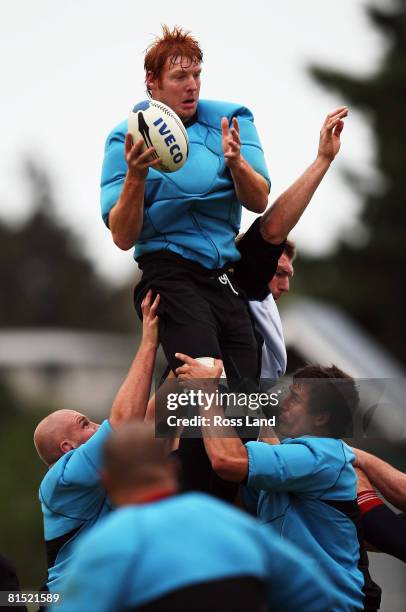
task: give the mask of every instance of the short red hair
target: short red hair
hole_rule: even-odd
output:
[[[175,63],[178,58],[183,57],[189,60],[188,66],[192,64],[200,64],[203,60],[203,54],[198,42],[191,36],[189,31],[184,31],[180,26],[174,26],[172,32],[167,25],[162,25],[162,37],[156,37],[155,41],[148,47],[145,57],[144,66],[146,75],[151,72],[154,79],[158,79],[161,74],[167,58],[171,58],[171,63]]]

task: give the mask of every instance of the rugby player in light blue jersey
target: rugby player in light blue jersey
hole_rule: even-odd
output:
[[[326,612],[333,609],[337,594],[318,566],[292,545],[282,543],[263,530],[252,517],[212,497],[199,493],[177,494],[176,468],[168,457],[165,441],[154,439],[153,428],[143,425],[122,427],[112,435],[105,445],[103,479],[110,498],[116,509],[79,542],[69,575],[61,588],[63,604],[54,608],[55,612],[117,612],[121,611],[156,612],[263,612],[267,607],[273,612]]]
[[[62,578],[69,570],[74,545],[79,537],[110,511],[111,506],[101,482],[100,471],[102,446],[114,427],[127,422],[144,419],[150,391],[158,340],[158,320],[156,313],[159,295],[151,306],[151,292],[143,300],[143,332],[141,344],[127,376],[119,390],[112,406],[109,419],[99,425],[80,413],[72,410],[59,410],[52,413],[40,422],[34,433],[34,443],[38,453],[49,469],[40,485],[39,494],[43,515],[48,567],[47,589],[52,592],[58,592]]]
[[[134,295],[136,308],[140,316],[140,303],[147,290],[151,288],[162,296],[158,312],[160,320],[160,341],[170,367],[173,371],[181,364],[174,356],[179,351],[197,357],[222,358],[229,383],[247,378],[253,381],[259,376],[258,348],[246,300],[234,281],[231,269],[240,256],[234,241],[240,226],[242,207],[261,214],[266,209],[270,187],[270,180],[263,152],[251,111],[241,104],[199,99],[203,55],[198,42],[189,34],[176,26],[172,31],[164,25],[162,35],[150,46],[145,57],[145,80],[149,96],[173,109],[183,122],[189,136],[189,156],[182,168],[170,174],[155,169],[158,160],[151,159],[152,146],[143,152],[144,140],[133,142],[126,120],[113,129],[106,141],[101,181],[101,204],[103,220],[110,229],[115,244],[125,251],[135,246],[134,256],[143,273]],[[182,439],[179,451],[190,453],[190,443]],[[201,488],[201,483],[196,482],[192,488]]]
[[[122,122],[110,134],[106,143],[101,185],[101,199],[103,219],[110,228],[114,242],[122,249],[129,249],[135,245],[134,255],[144,274],[136,290],[135,300],[138,307],[147,289],[152,288],[160,293],[160,340],[172,370],[180,364],[173,355],[177,351],[188,352],[196,357],[223,357],[226,373],[232,377],[248,376],[254,379],[258,372],[257,348],[246,304],[227,271],[240,256],[234,242],[240,223],[242,206],[260,214],[266,209],[270,182],[263,153],[250,110],[239,104],[199,99],[202,52],[196,40],[178,27],[171,31],[164,26],[163,36],[150,47],[145,58],[146,83],[149,96],[170,106],[183,121],[189,135],[189,155],[184,167],[169,175],[153,168],[157,160],[150,160],[151,148],[142,153],[143,140],[133,143],[131,135],[127,134],[127,121]]]
[[[367,556],[364,551],[360,529],[360,515],[357,503],[357,477],[353,467],[354,453],[340,438],[346,436],[359,400],[354,380],[336,367],[306,366],[294,374],[289,394],[282,402],[278,419],[278,433],[282,439],[281,444],[272,430],[269,434],[269,443],[262,441],[249,442],[244,446],[226,421],[221,421],[225,413],[220,405],[208,411],[202,408],[202,414],[209,418],[202,426],[205,446],[213,468],[223,479],[246,484],[245,502],[256,514],[263,525],[269,528],[285,542],[292,542],[318,563],[341,594],[339,603],[327,610],[338,612],[353,612],[357,610],[375,610],[375,586],[369,577]],[[177,370],[178,378],[192,387],[205,378],[218,377],[222,368],[220,359],[214,368],[208,368],[186,355],[177,355],[185,364]],[[220,419],[220,426],[214,427],[216,414]]]

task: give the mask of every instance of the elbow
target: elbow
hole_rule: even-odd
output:
[[[214,471],[219,477],[225,480],[229,480],[228,476],[229,470],[229,459],[226,454],[221,453],[217,453],[211,456],[211,464]]]
[[[263,214],[265,211],[267,207],[268,201],[268,197],[264,198],[266,199],[262,199],[258,202],[257,209],[254,211],[257,212],[259,214]]]
[[[398,490],[391,500],[387,495],[388,502],[389,501],[398,509],[405,513],[406,511],[406,495],[403,493],[399,491]]]
[[[228,455],[223,453],[217,453],[211,457],[211,464],[214,471],[218,476],[224,480],[228,481],[237,482],[241,482],[246,475],[246,468],[244,471],[239,461],[236,461]]]
[[[117,217],[116,210],[117,205],[110,211],[108,221],[108,226],[111,232],[112,238],[114,243],[120,250],[127,251],[133,247],[137,238],[139,233],[138,229],[137,227],[132,235],[129,231],[128,223],[124,222]]]
[[[261,195],[256,201],[254,205],[251,210],[259,214],[263,214],[265,211],[268,205],[268,191],[264,191]]]
[[[120,250],[127,251],[133,247],[134,245],[134,240],[130,239],[126,236],[116,232],[112,231],[112,234],[113,240],[115,244]]]
[[[264,178],[261,185],[261,193],[257,203],[257,211],[259,214],[263,214],[266,210],[268,205],[268,200],[270,189],[270,185]]]
[[[267,207],[268,199],[264,200],[261,198],[259,199],[250,201],[250,202],[245,201],[243,204],[249,211],[259,214],[263,214],[265,211]]]
[[[270,244],[274,245],[278,245],[282,243],[287,237],[282,230],[281,223],[277,223],[273,222],[272,218],[267,218],[267,215],[265,215],[261,218],[260,225],[260,233],[263,240]]]

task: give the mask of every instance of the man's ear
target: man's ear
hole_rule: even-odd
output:
[[[62,453],[65,454],[76,447],[68,440],[63,440],[60,444],[59,446]]]
[[[146,77],[146,83],[147,89],[153,93],[153,89],[155,89],[157,85],[158,79],[155,79],[153,75],[152,71],[148,71]]]
[[[319,428],[322,427],[324,428],[328,424],[330,419],[330,415],[328,411],[322,411],[324,412],[317,413],[314,417],[314,425]]]

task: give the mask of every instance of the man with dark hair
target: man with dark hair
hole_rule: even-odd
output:
[[[322,568],[302,554],[296,547],[277,542],[249,516],[209,496],[196,493],[177,495],[176,469],[168,457],[165,441],[155,439],[152,426],[143,424],[118,429],[106,442],[104,454],[103,481],[116,510],[80,542],[66,582],[62,585],[63,603],[54,610],[60,612],[82,612],[95,609],[99,612],[117,612],[121,610],[195,612],[259,612],[267,609],[283,612],[324,612],[332,610],[340,595],[324,577]]]
[[[269,288],[274,300],[277,301],[284,293],[288,293],[290,290],[290,281],[293,277],[294,272],[293,263],[296,257],[296,244],[291,240],[287,239],[284,244],[282,253],[278,260],[278,264],[275,273],[268,283],[268,288]]]
[[[39,423],[34,434],[34,444],[39,455],[49,468],[40,485],[39,494],[43,515],[48,567],[47,587],[52,592],[58,591],[61,580],[70,564],[76,540],[112,509],[101,481],[100,471],[102,447],[114,428],[123,423],[144,419],[150,391],[158,341],[158,320],[156,313],[159,295],[151,305],[151,293],[147,294],[142,306],[144,316],[142,341],[128,374],[115,397],[108,420],[99,425],[81,413],[71,410],[59,410],[50,414]]]
[[[269,293],[268,283],[275,273],[278,261],[285,248],[285,242],[290,232],[296,225],[305,211],[317,189],[341,148],[341,134],[344,127],[344,119],[348,114],[348,109],[345,105],[328,114],[321,128],[317,153],[315,160],[292,185],[282,193],[260,218],[256,219],[248,230],[238,242],[238,246],[241,256],[235,266],[235,279],[243,287],[249,300],[263,300]],[[286,253],[291,260],[295,255],[295,249],[288,245]]]
[[[280,444],[270,444],[258,441],[243,444],[230,426],[214,427],[216,415],[221,423],[224,416],[222,406],[214,406],[208,411],[202,408],[202,414],[210,418],[202,424],[205,447],[214,471],[223,479],[245,484],[248,488],[246,498],[262,523],[267,525],[284,540],[293,542],[320,564],[341,594],[340,604],[333,611],[378,610],[376,601],[370,602],[374,595],[364,555],[360,556],[359,514],[356,497],[356,475],[353,467],[354,453],[337,435],[345,431],[358,404],[358,395],[353,379],[334,366],[328,368],[313,366],[298,371],[295,375],[287,397],[282,402],[278,419],[278,432],[282,440]],[[176,372],[185,385],[194,386],[196,380],[208,379],[208,387],[213,393],[217,385],[213,380],[221,371],[221,362],[217,360],[214,368],[206,368],[186,355],[177,355],[185,364]]]
[[[338,438],[350,437],[352,430],[352,415],[356,412],[359,402],[359,395],[353,378],[335,366],[327,367],[316,365],[307,365],[295,371],[293,377],[294,385],[297,380],[300,385],[308,389],[308,414],[320,417],[318,422],[313,427],[322,426],[318,435],[316,429],[312,428],[316,435]],[[303,430],[303,426],[299,423],[290,410],[289,421],[286,412],[282,409],[279,421],[279,428],[283,436],[296,437]]]
[[[341,107],[328,114],[321,128],[320,133],[317,155],[314,161],[296,181],[278,197],[270,208],[252,224],[248,231],[238,240],[237,245],[242,258],[235,264],[234,272],[237,283],[245,292],[249,300],[249,306],[262,347],[261,379],[275,381],[285,373],[287,358],[282,326],[278,310],[275,302],[290,289],[290,281],[293,276],[293,264],[296,254],[296,248],[293,242],[287,239],[289,233],[301,218],[323,178],[340,150],[341,144],[341,134],[344,127],[344,119],[348,114],[348,107]]]

